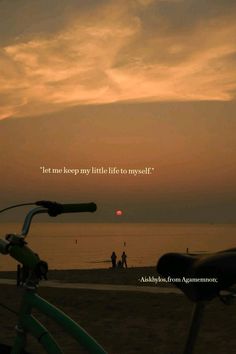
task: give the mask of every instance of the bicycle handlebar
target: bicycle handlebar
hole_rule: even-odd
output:
[[[96,211],[97,207],[95,203],[91,203],[69,204],[62,204],[55,202],[50,201],[46,201],[42,200],[44,201],[39,201],[34,204],[39,206],[38,207],[31,210],[26,216],[23,226],[21,234],[22,236],[26,236],[29,230],[32,219],[34,215],[42,213],[48,213],[49,216],[54,217],[55,217],[60,214],[65,213],[86,212],[92,212]]]
[[[26,242],[23,240],[29,231],[32,219],[34,215],[44,213],[48,213],[48,215],[54,217],[60,214],[66,213],[87,212],[95,212],[97,208],[96,204],[91,202],[92,203],[68,204],[61,204],[56,202],[46,201],[39,201],[33,204],[37,205],[37,207],[29,211],[25,218],[22,230],[19,235],[10,234],[6,236],[6,241],[0,239],[0,253],[5,254],[10,254],[12,258],[27,266],[32,269],[35,268],[42,263],[37,255],[29,248],[25,246]],[[15,206],[21,206],[20,204]]]
[[[56,202],[46,201],[39,201],[35,203],[36,205],[41,206],[47,209],[50,216],[54,217],[60,214],[67,213],[86,212],[95,212],[97,208],[96,204],[91,202],[91,203],[70,204],[61,204]]]
[[[49,216],[54,217],[55,217],[60,214],[66,213],[89,212],[95,212],[97,208],[96,204],[92,202],[90,203],[68,204],[63,204],[55,202],[43,200],[34,203],[30,203],[18,204],[1,210],[1,212],[9,209],[25,205],[31,205],[33,204],[39,206],[29,211],[25,218],[24,223],[22,229],[21,236],[26,236],[29,231],[32,219],[34,215],[44,213],[48,213]],[[1,247],[0,250],[1,252]]]
[[[62,213],[67,213],[84,212],[95,212],[97,208],[96,204],[91,202],[92,203],[70,204],[62,204]]]

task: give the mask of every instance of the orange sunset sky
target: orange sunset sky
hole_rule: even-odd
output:
[[[34,1],[30,0],[4,1],[0,1],[0,124],[1,208],[14,203],[43,199],[50,199],[67,202],[94,201],[98,204],[98,211],[92,219],[96,221],[115,221],[114,211],[121,208],[124,212],[122,220],[130,222],[208,222],[231,223],[236,221],[236,44],[236,2],[231,0],[136,0],[124,1],[68,0]],[[133,176],[129,175],[93,175],[85,176],[42,174],[40,166],[48,168],[82,168],[114,166],[127,169],[150,167],[154,168],[152,175]],[[81,220],[92,220],[90,216],[82,216]],[[19,217],[14,211],[11,217]]]

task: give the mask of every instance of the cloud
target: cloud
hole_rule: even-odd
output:
[[[225,2],[224,13],[219,0],[213,5],[191,1],[191,8],[188,1],[162,1],[139,0],[128,3],[124,1],[102,3],[101,7],[91,7],[90,12],[72,11],[71,17],[67,17],[60,30],[46,33],[32,33],[31,38],[21,37],[1,47],[0,56],[0,87],[1,101],[0,118],[35,115],[58,110],[68,106],[83,104],[106,103],[125,101],[144,101],[233,100],[236,87],[234,78],[236,74],[236,44],[234,40],[236,32],[236,26],[231,2]],[[178,18],[181,14],[187,18],[184,23]],[[55,18],[53,24],[55,29]]]

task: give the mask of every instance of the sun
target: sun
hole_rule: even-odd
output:
[[[123,211],[121,210],[116,210],[115,212],[116,216],[122,216],[123,215]]]

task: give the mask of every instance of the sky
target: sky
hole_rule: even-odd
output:
[[[1,21],[0,26],[0,123],[1,207],[20,202],[42,199],[51,199],[63,202],[77,202],[96,201],[99,209],[94,215],[81,216],[81,220],[89,221],[164,222],[191,222],[230,223],[235,222],[236,200],[236,141],[235,137],[236,89],[236,2],[227,0],[161,0],[99,1],[59,0],[43,1],[22,0],[9,2],[2,0],[0,4]],[[126,173],[100,175],[96,174],[83,175],[42,173],[42,167],[49,169],[83,169],[116,167],[119,172],[122,168]],[[151,174],[134,175],[130,170],[143,170],[147,167],[151,169]],[[124,210],[123,216],[118,218],[114,215],[117,209]],[[62,220],[75,220],[66,215]],[[17,218],[17,214],[13,212],[10,217]]]

